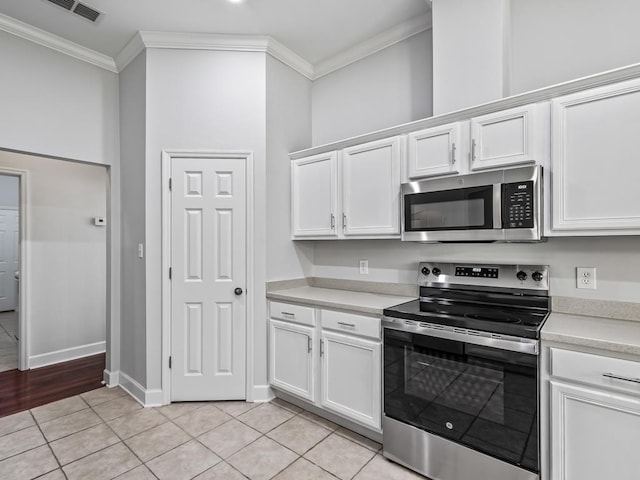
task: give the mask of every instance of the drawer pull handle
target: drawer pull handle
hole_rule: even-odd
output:
[[[612,373],[605,373],[604,372],[603,377],[630,382],[636,383],[640,384],[640,378],[635,378],[616,375]]]
[[[282,312],[280,313],[284,316],[288,316],[295,317],[295,314],[294,313],[286,312]]]
[[[356,326],[355,324],[351,323],[342,322],[338,322],[338,326],[339,325],[346,327],[355,328]]]

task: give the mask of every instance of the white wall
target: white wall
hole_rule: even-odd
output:
[[[468,262],[549,264],[551,274],[550,295],[635,302],[640,302],[640,280],[635,272],[640,271],[640,243],[637,237],[603,237],[599,238],[550,238],[547,242],[536,244],[421,244],[396,240],[324,242],[315,241],[314,256],[314,276],[385,282],[415,283],[417,278],[417,265],[419,261],[464,261]],[[575,270],[579,266],[597,267],[597,290],[576,289]],[[358,263],[360,259],[369,259],[369,275],[358,275]]]
[[[120,370],[144,387],[147,381],[146,332],[145,261],[137,256],[138,243],[145,243],[145,186],[146,58],[144,51],[120,73],[121,159],[120,165],[121,195],[121,279],[119,287],[121,297],[120,346]]]
[[[104,167],[0,151],[0,166],[28,171],[27,243],[28,253],[28,303],[26,311],[30,331],[28,350],[30,365],[48,363],[49,359],[58,360],[74,355],[78,348],[105,341],[106,312],[106,228],[93,225],[93,217],[106,215],[107,175]]]
[[[267,189],[267,246],[266,273],[268,281],[305,277],[311,276],[313,247],[312,243],[291,241],[291,192],[289,152],[305,148],[311,143],[311,82],[301,75],[271,56],[267,56],[266,87],[267,85],[266,110],[267,169],[266,173]]]
[[[539,0],[511,0],[511,93],[516,94],[573,79],[640,62],[640,30],[637,25],[640,14],[640,2],[627,0]]]
[[[116,74],[4,32],[0,31],[0,64],[2,68],[2,87],[0,91],[0,103],[2,110],[0,117],[0,148],[34,153],[94,163],[111,164],[118,159],[118,79]]]
[[[434,0],[432,4],[433,32],[433,114],[437,115],[500,99],[504,97],[505,45],[505,33],[508,20],[508,0]],[[527,40],[537,42],[540,34]]]
[[[314,146],[432,116],[432,45],[431,30],[427,30],[314,81],[312,89],[312,141]]]
[[[264,240],[266,236],[266,143],[265,54],[256,52],[238,52],[147,49],[147,121],[145,206],[146,253],[147,389],[161,389],[161,277],[161,151],[167,149],[235,150],[254,152],[255,206],[255,284],[252,293],[256,323],[253,344],[247,345],[248,349],[257,349],[254,363],[255,384],[267,385],[266,356],[261,353],[267,350],[265,286],[266,248]]]
[[[19,181],[18,177],[5,175],[0,175],[0,208],[13,208],[17,209],[19,205]]]

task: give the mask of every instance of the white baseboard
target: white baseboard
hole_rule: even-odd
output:
[[[163,393],[161,389],[146,389],[135,380],[123,372],[118,372],[119,382],[119,386],[128,393],[133,398],[144,407],[154,407],[163,405]]]
[[[267,402],[272,400],[276,397],[270,385],[254,385],[252,393],[254,394],[249,398],[254,402]]]
[[[119,385],[119,373],[121,372],[117,371],[113,372],[106,369],[103,372],[103,381],[107,387],[111,388],[115,387]]]
[[[106,341],[89,344],[60,350],[37,355],[30,356],[28,360],[28,368],[36,368],[58,363],[72,360],[106,352]]]

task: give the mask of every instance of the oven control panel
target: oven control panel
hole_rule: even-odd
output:
[[[495,267],[480,267],[476,266],[472,267],[466,266],[455,266],[455,276],[473,277],[494,278],[498,278],[499,272],[499,268]]]
[[[454,286],[459,285],[478,286],[549,291],[549,267],[544,265],[504,264],[497,265],[491,264],[457,263],[445,262],[422,262],[419,266],[419,272],[418,285],[423,286]]]

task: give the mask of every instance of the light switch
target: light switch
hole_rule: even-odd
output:
[[[141,243],[139,243],[138,246],[138,258],[142,259],[144,256],[144,245]]]
[[[94,217],[94,224],[97,226],[106,226],[106,219],[103,217]]]

